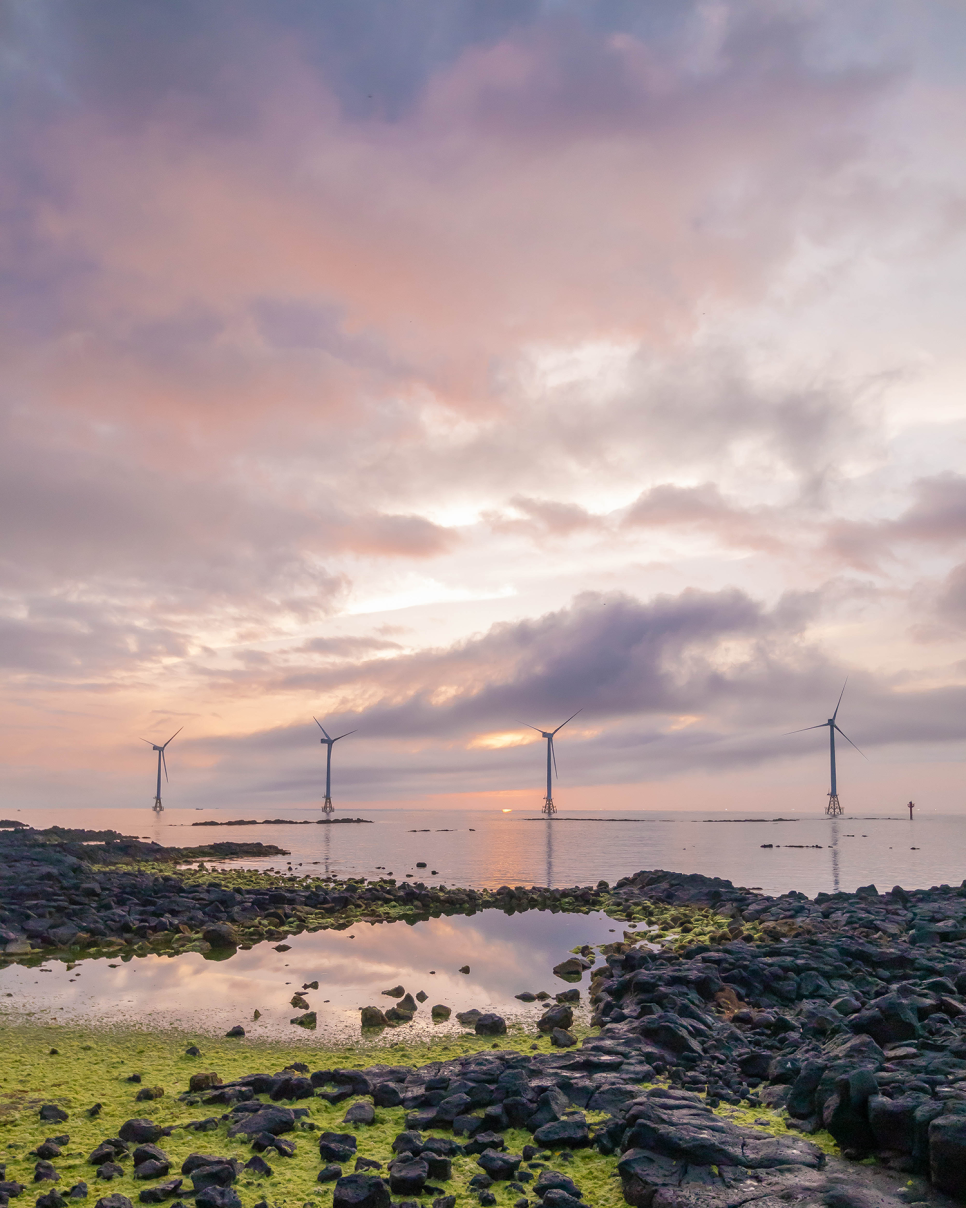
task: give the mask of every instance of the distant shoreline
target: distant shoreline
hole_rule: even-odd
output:
[[[342,818],[324,818],[305,820],[270,819],[261,821],[255,820],[205,821],[191,823],[191,827],[222,827],[268,825],[321,825],[344,824],[373,824],[371,820],[366,819],[341,817]]]

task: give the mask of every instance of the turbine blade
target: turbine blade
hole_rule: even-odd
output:
[[[567,724],[576,716],[583,710],[579,708],[574,714],[558,727],[553,733],[554,735]]]
[[[841,729],[836,723],[834,728],[838,732],[855,748],[862,756],[868,760],[868,758]]]
[[[533,726],[528,723],[522,723],[528,728],[534,729],[537,732],[542,734],[543,732],[538,728]]]
[[[153,748],[154,744],[149,740],[143,739],[144,738],[140,739],[140,740],[145,742]]]
[[[163,746],[166,747],[173,739],[175,737],[182,731],[184,727],[181,727],[175,734],[171,736]]]
[[[837,716],[838,709],[839,709],[844,692],[847,685],[848,680],[848,676],[847,676],[838,700],[833,716],[832,721],[834,722]]]
[[[166,759],[164,753],[163,747],[160,752],[164,771],[166,783],[169,780],[166,765]]]
[[[313,717],[317,724],[327,740],[329,740],[330,737],[327,732],[321,724],[317,719]]]
[[[333,742],[337,741],[358,731],[350,731],[331,740]]]
[[[827,728],[828,722],[817,725],[808,727],[801,728],[790,732],[786,732],[786,735],[802,732],[819,728]]]
[[[554,771],[554,775],[558,776],[553,739],[552,737],[548,739]]]

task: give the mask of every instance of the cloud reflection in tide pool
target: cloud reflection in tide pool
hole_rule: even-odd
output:
[[[399,1028],[399,1038],[462,1031],[454,1013],[472,1008],[496,1011],[510,1020],[536,1021],[542,1004],[522,1004],[513,996],[525,990],[555,993],[568,987],[551,970],[578,944],[599,944],[621,938],[624,925],[598,912],[577,916],[538,910],[512,915],[490,909],[469,917],[457,915],[415,923],[356,924],[346,931],[328,930],[288,937],[289,951],[278,952],[273,940],[219,961],[192,952],[171,958],[153,955],[122,961],[118,958],[83,961],[70,971],[60,962],[49,962],[41,968],[12,965],[0,972],[0,1011],[20,1018],[31,1012],[35,1021],[136,1023],[218,1034],[239,1023],[252,1038],[302,1038],[323,1043],[359,1040],[359,1007],[372,1004],[386,1009],[394,1002],[380,992],[401,983],[414,994],[423,989],[428,996],[412,1024]],[[320,989],[303,992],[318,1016],[318,1029],[310,1034],[293,1026],[292,994],[317,979]],[[430,1007],[438,1002],[452,1008],[454,1016],[447,1024],[431,1024]],[[469,964],[469,976],[457,971]]]

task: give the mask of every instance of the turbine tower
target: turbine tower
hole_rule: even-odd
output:
[[[837,793],[836,761],[835,750],[835,735],[836,731],[865,758],[867,758],[837,724],[836,718],[847,683],[847,678],[832,716],[825,722],[815,726],[805,727],[789,733],[795,733],[827,727],[829,731],[830,751],[830,788],[826,810],[826,815],[837,816],[844,812]]]
[[[552,732],[546,732],[525,723],[530,728],[534,729],[547,740],[547,785],[546,796],[541,810],[549,819],[557,812],[552,797],[552,778],[551,767],[554,775],[557,774],[553,741],[555,735],[582,710],[579,710]]]
[[[165,749],[183,728],[183,726],[162,745],[153,744],[148,740],[141,739],[151,746],[153,751],[158,752],[156,795],[152,809],[156,813],[164,812],[161,797],[161,777],[163,765],[165,780],[168,780],[165,755]]]
[[[335,811],[331,798],[331,770],[332,748],[335,742],[357,731],[351,731],[334,738],[330,737],[318,719],[314,718],[324,736],[319,742],[327,747],[325,796],[322,808],[325,815],[330,815]]]

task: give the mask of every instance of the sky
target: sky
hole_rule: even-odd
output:
[[[960,812],[966,747],[966,305],[966,9],[951,0],[737,0],[272,0],[7,0],[0,8],[0,798],[5,806],[151,806],[154,743],[170,737],[168,804],[275,811],[320,803],[325,761],[314,716],[332,733],[356,732],[334,749],[336,807],[539,808],[544,791],[542,730],[581,710],[558,737],[558,809],[823,810],[829,788],[826,732],[788,733],[827,720],[848,676],[840,716],[839,790],[845,810]]]

